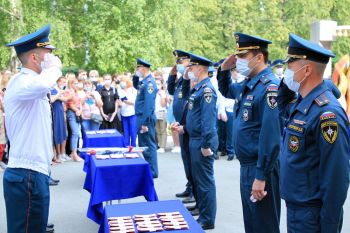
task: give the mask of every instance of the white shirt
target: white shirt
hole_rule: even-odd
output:
[[[53,156],[53,147],[52,124],[50,107],[47,96],[50,88],[53,87],[57,80],[62,74],[58,68],[52,67],[52,68],[43,70],[40,75],[30,69],[24,68],[10,80],[6,90],[4,99],[5,115],[5,121],[7,133],[11,145],[10,149],[8,167],[13,168],[23,168],[33,170],[49,176],[51,160]]]
[[[118,89],[118,94],[120,99],[124,98],[125,96],[127,99],[127,101],[129,101],[135,104],[137,94],[137,90],[135,88],[131,87],[126,90],[125,92],[125,89]],[[135,107],[134,105],[130,105],[123,102],[121,108],[121,116],[122,116],[126,117],[135,115]]]

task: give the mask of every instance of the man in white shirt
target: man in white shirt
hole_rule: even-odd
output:
[[[58,78],[62,75],[61,70],[62,65],[60,59],[50,53],[54,48],[50,43],[48,38],[50,31],[50,24],[35,32],[25,36],[7,45],[9,47],[14,47],[18,57],[22,64],[22,68],[20,72],[13,77],[8,84],[4,99],[5,105],[6,128],[8,137],[11,144],[8,166],[4,174],[3,184],[7,218],[7,227],[8,233],[17,233],[21,232],[32,233],[44,233],[46,230],[49,208],[50,195],[49,190],[49,184],[50,164],[53,156],[52,123],[50,107],[47,94]]]

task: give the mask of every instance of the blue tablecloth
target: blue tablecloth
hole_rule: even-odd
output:
[[[109,233],[108,221],[108,217],[131,216],[137,214],[155,214],[161,212],[172,212],[176,211],[180,212],[188,223],[189,229],[187,230],[181,230],[165,231],[163,232],[180,233],[205,233],[200,226],[194,219],[188,211],[184,206],[179,200],[174,200],[170,201],[163,201],[143,203],[124,204],[114,205],[110,205],[106,206],[99,230],[99,233]]]
[[[158,199],[155,189],[152,175],[149,164],[142,158],[130,159],[119,159],[97,160],[95,156],[85,155],[85,157],[89,157],[89,161],[90,165],[87,170],[84,185],[84,189],[90,192],[90,199],[87,214],[88,217],[97,223],[100,223],[103,213],[103,203],[104,201],[125,199],[140,196],[144,196],[147,201],[157,201]]]
[[[123,135],[118,132],[118,131],[114,129],[110,131],[115,131],[112,133],[103,133],[89,134],[90,131],[85,132],[84,135],[83,146],[84,148],[91,147],[124,147],[124,142]]]

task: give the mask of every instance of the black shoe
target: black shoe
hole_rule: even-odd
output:
[[[58,183],[61,181],[59,180],[55,180],[57,179],[50,178],[53,182]]]
[[[197,208],[192,211],[190,211],[191,215],[194,216],[199,216],[199,209]]]
[[[186,207],[188,211],[192,211],[196,209],[197,207],[197,205],[192,205],[194,206],[188,206]]]
[[[196,202],[196,201],[193,196],[190,196],[186,198],[181,201],[185,204],[193,203]]]
[[[222,151],[220,155],[221,156],[226,156],[227,154],[227,152],[226,151]]]
[[[219,160],[219,156],[216,154],[214,154],[214,158],[215,160]]]
[[[52,223],[48,223],[47,226],[47,228],[54,228],[54,224]]]
[[[228,161],[232,161],[235,157],[235,155],[233,154],[229,154],[227,160]]]
[[[49,181],[49,186],[57,186],[58,184],[59,183],[55,182],[51,179]]]
[[[198,224],[202,227],[203,230],[210,230],[215,228],[215,225],[213,224],[205,224],[197,220]]]
[[[46,233],[54,233],[54,228],[50,228],[46,227]]]
[[[185,191],[181,193],[177,193],[175,196],[179,198],[183,198],[191,196],[190,195],[190,191],[189,193],[186,189]]]

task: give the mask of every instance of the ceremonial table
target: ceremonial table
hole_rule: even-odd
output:
[[[116,129],[104,129],[106,130],[90,131],[86,131],[83,136],[84,136],[83,145],[84,148],[91,147],[124,147],[124,142],[123,135],[119,133]]]

